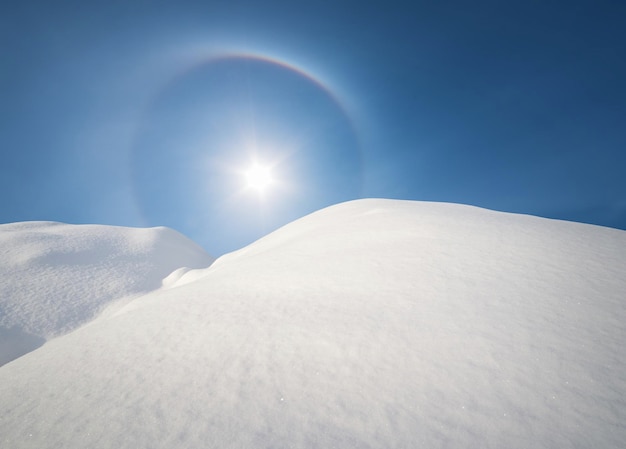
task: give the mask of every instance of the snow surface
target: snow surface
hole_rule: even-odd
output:
[[[162,286],[162,279],[181,266],[197,268],[209,266],[213,259],[194,243],[175,231],[165,228],[140,229],[93,225],[70,225],[52,222],[26,222],[0,225],[0,365],[41,345],[48,339],[73,330],[91,320],[111,302],[130,298]]]
[[[67,227],[63,242],[31,234],[29,223],[13,224],[15,238],[2,232],[2,319],[34,334],[52,336],[69,328],[56,324],[67,320],[73,330],[0,367],[0,447],[67,448],[288,448],[623,448],[626,434],[626,232],[602,227],[490,211],[463,205],[384,200],[360,200],[331,207],[298,220],[243,249],[224,256],[205,269],[185,261],[162,267],[165,257],[154,263],[161,270],[113,270],[109,265],[84,276],[83,249],[94,248],[99,260],[107,260],[110,251],[129,263],[151,257],[142,245],[111,244],[108,236],[122,229]],[[159,288],[114,305],[81,327],[106,301],[85,295],[85,306],[76,295],[58,319],[49,320],[66,296],[54,293],[49,301],[40,298],[47,288],[58,293],[60,278],[69,291],[87,292],[123,282],[108,298]],[[173,234],[164,237],[160,256],[185,250],[190,243]],[[35,288],[20,289],[19,278],[37,280]],[[50,253],[63,255],[47,259],[45,274],[38,258]],[[4,298],[7,292],[20,292],[19,301]],[[166,231],[136,230],[138,236]],[[82,318],[72,318],[74,308]]]

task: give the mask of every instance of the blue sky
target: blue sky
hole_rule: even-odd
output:
[[[375,1],[154,1],[60,2],[3,3],[0,7],[0,222],[37,220],[141,226],[167,225],[185,233],[215,255],[237,249],[281,225],[324,206],[363,196],[464,203],[494,209],[585,222],[626,229],[626,4],[614,1],[487,1],[467,2]],[[271,164],[277,181],[262,197],[246,189],[241,172],[255,158]]]

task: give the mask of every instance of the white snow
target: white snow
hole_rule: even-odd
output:
[[[84,248],[94,248],[100,261],[115,253],[131,267],[154,256],[132,237],[129,244],[110,244],[112,234],[136,231],[138,241],[155,230],[67,227],[63,241],[31,234],[29,227],[49,227],[43,235],[52,236],[57,225],[21,223],[2,227],[2,320],[51,339],[46,344],[0,367],[0,447],[213,448],[530,448],[622,448],[626,433],[626,231],[492,211],[462,205],[384,200],[362,200],[333,206],[296,221],[245,248],[222,257],[206,269],[207,261],[191,265],[185,256],[163,268],[162,262],[190,245],[176,233],[165,236],[156,271],[115,270],[105,263],[85,276]],[[70,292],[89,292],[116,285],[92,307],[54,292],[46,301],[46,289],[58,293],[60,278]],[[93,319],[109,298],[136,295]],[[35,289],[20,283],[19,278],[37,280]],[[57,300],[69,306],[59,314]],[[74,304],[83,318],[72,318]],[[19,300],[5,299],[19,291]]]
[[[92,319],[111,302],[133,297],[161,287],[162,279],[181,266],[194,267],[207,267],[214,260],[194,243],[175,231],[165,228],[139,229],[93,225],[72,225],[50,222],[26,222],[0,225],[0,365],[42,344],[47,339],[74,330]]]

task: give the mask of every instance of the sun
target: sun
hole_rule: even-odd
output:
[[[275,181],[272,172],[271,167],[269,166],[257,163],[253,163],[244,173],[247,183],[247,187],[260,193],[265,192],[270,185]]]

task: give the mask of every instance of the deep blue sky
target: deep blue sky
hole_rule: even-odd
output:
[[[382,197],[464,203],[495,209],[626,228],[626,3],[618,1],[314,1],[139,1],[75,2],[42,0],[0,5],[0,222],[39,220],[143,226],[167,225],[187,234],[215,255],[241,247],[277,227],[323,206],[358,197]],[[250,192],[241,192],[243,179],[232,171],[246,166],[252,154],[273,162],[281,183],[262,200]]]

